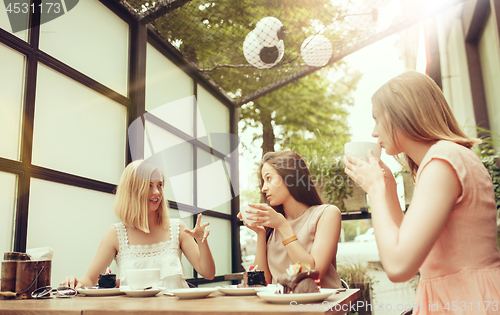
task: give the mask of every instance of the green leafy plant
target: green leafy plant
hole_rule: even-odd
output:
[[[474,148],[475,152],[479,157],[486,168],[492,180],[496,203],[497,211],[497,220],[498,218],[498,213],[500,213],[500,172],[499,161],[500,157],[498,153],[494,148],[500,148],[500,135],[494,133],[490,130],[479,127],[476,127],[478,133],[482,138],[482,144]],[[498,230],[497,235],[497,240],[500,249],[500,230]]]

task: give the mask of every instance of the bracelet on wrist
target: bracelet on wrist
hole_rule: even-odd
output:
[[[285,246],[292,242],[297,241],[298,239],[296,235],[294,235],[282,241],[282,244]]]

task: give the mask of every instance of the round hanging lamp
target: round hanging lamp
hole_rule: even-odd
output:
[[[310,66],[317,67],[322,67],[326,65],[330,59],[333,53],[333,48],[331,42],[325,36],[321,35],[311,35],[305,39],[301,46],[301,55],[306,64]]]
[[[282,58],[284,54],[284,44],[282,40],[278,41],[277,46],[267,47],[261,44],[257,39],[256,35],[253,30],[247,35],[243,44],[243,52],[246,59],[251,65],[259,69],[268,69],[276,65]]]
[[[268,47],[272,47],[277,45],[279,41],[285,37],[285,29],[282,23],[277,18],[271,17],[263,17],[256,25],[254,31],[256,35],[258,40],[263,46]]]

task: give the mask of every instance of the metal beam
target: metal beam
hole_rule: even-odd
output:
[[[161,0],[156,3],[154,7],[144,12],[139,14],[140,19],[140,23],[144,25],[149,23],[157,19],[178,8],[191,1],[192,0]]]

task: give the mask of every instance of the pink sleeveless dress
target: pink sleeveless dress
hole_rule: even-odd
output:
[[[318,222],[328,204],[325,205],[313,206],[306,210],[302,216],[294,220],[288,220],[298,240],[307,252],[311,251],[314,240]],[[267,254],[268,264],[272,278],[272,283],[276,284],[279,277],[286,272],[286,270],[292,262],[288,256],[285,246],[283,246],[281,236],[275,229],[271,235],[267,243]],[[321,280],[321,288],[338,288],[342,286],[336,268],[336,257],[334,256],[328,270]]]
[[[453,167],[462,186],[462,194],[458,199],[442,231],[433,247],[420,268],[421,278],[416,295],[416,301],[414,307],[414,314],[427,314],[431,315],[442,314],[500,314],[500,254],[497,242],[497,212],[491,178],[477,155],[472,151],[460,145],[447,141],[440,141],[431,147],[419,167],[417,174],[417,186],[419,176],[428,163],[435,159],[443,160],[447,162]]]

